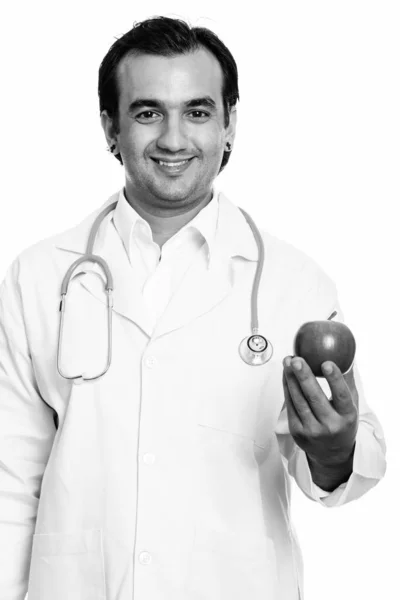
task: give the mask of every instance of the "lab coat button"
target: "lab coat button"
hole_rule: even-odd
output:
[[[143,455],[143,459],[146,464],[152,464],[155,462],[155,458],[154,454],[150,453],[147,453]]]
[[[145,365],[149,368],[153,368],[157,363],[157,361],[155,357],[153,356],[148,356],[145,360]]]
[[[139,556],[139,562],[144,565],[150,564],[152,559],[151,555],[147,552],[141,552]]]

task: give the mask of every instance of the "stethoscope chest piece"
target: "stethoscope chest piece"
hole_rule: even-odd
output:
[[[239,347],[239,353],[244,362],[252,366],[256,366],[265,364],[271,359],[273,352],[272,344],[263,336],[259,334],[254,334],[243,339]]]

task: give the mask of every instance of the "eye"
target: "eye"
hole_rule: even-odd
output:
[[[153,120],[155,119],[153,118],[158,116],[158,113],[156,113],[153,111],[148,110],[141,113],[136,116],[136,119],[139,119],[143,121],[149,121]]]
[[[194,110],[189,113],[190,115],[194,115],[195,120],[203,119],[207,119],[210,115],[207,112],[199,110]]]

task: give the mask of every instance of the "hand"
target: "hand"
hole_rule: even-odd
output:
[[[309,459],[319,465],[328,466],[339,465],[348,461],[354,450],[356,435],[358,427],[358,393],[355,385],[353,369],[344,375],[333,361],[327,361],[323,364],[322,368],[331,391],[332,397],[330,402],[324,393],[318,381],[304,359],[296,356],[284,358],[283,382],[285,401],[288,414],[289,430],[297,445],[306,452]],[[332,371],[329,375],[324,367],[332,367]],[[295,365],[301,364],[301,370],[296,370]]]

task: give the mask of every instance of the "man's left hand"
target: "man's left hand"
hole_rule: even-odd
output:
[[[322,369],[331,391],[332,400],[328,399],[305,360],[296,356],[284,358],[283,382],[284,392],[288,416],[289,430],[297,445],[306,452],[309,459],[317,464],[329,467],[342,464],[348,461],[354,449],[358,424],[358,393],[355,385],[353,369],[343,375],[337,365],[331,361],[326,361],[323,365]],[[323,367],[332,367],[330,375]],[[301,369],[296,369],[296,365],[300,365]]]

